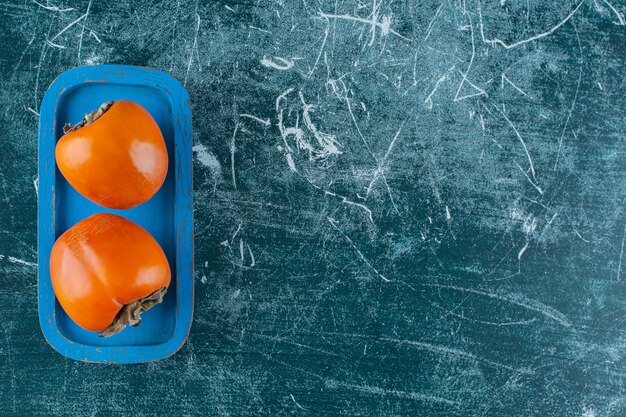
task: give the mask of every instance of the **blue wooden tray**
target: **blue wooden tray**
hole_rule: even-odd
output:
[[[40,111],[39,149],[38,168],[39,175],[38,214],[38,303],[40,323],[45,337],[52,347],[63,355],[75,359],[93,362],[136,363],[162,359],[176,352],[185,342],[191,325],[193,309],[192,158],[191,117],[188,94],[182,85],[164,72],[137,67],[113,65],[74,68],[63,73],[54,81],[45,94]],[[69,318],[56,300],[49,275],[49,255],[56,238],[78,221],[98,212],[116,213],[134,221],[150,232],[161,245],[169,261],[172,272],[172,281],[163,303],[143,314],[141,325],[135,328],[127,328],[118,335],[106,338],[80,328]],[[62,135],[63,124],[79,122],[84,115],[106,100],[128,99],[139,103],[151,113],[163,132],[169,156],[169,169],[164,185],[151,200],[130,210],[110,210],[89,201],[74,190],[56,168],[54,153],[56,142]]]

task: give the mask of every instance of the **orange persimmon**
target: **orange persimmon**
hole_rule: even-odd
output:
[[[156,122],[147,110],[137,103],[125,100],[104,103],[100,108],[86,115],[82,121],[75,126],[65,125],[64,134],[57,143],[55,154],[58,168],[70,184],[81,194],[90,200],[105,207],[117,209],[128,209],[147,201],[157,192],[164,182],[168,168],[168,154],[162,133]]]
[[[160,245],[145,229],[133,222],[117,215],[101,213],[91,216],[77,223],[58,238],[52,249],[50,259],[50,274],[54,291],[59,302],[70,318],[81,327],[89,331],[102,332],[102,336],[110,336],[119,332],[128,324],[135,326],[140,323],[139,314],[160,303],[170,283],[171,273],[167,259]]]

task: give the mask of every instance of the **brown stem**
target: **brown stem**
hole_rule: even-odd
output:
[[[141,322],[140,314],[150,309],[156,305],[161,303],[167,291],[167,287],[163,287],[147,297],[146,297],[130,303],[123,306],[117,315],[113,323],[99,335],[103,337],[110,337],[120,332],[128,325],[135,327],[139,325]]]
[[[99,108],[91,112],[86,114],[82,120],[73,126],[67,122],[64,126],[63,129],[64,134],[66,134],[77,130],[94,122],[99,118],[113,105],[114,101],[107,101],[102,104]]]

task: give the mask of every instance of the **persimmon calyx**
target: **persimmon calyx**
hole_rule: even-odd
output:
[[[135,327],[141,323],[140,315],[160,303],[161,303],[167,291],[167,287],[163,287],[160,289],[148,296],[133,302],[124,305],[117,315],[113,323],[106,329],[100,333],[100,336],[105,337],[110,337],[120,332],[128,325]]]
[[[66,123],[63,128],[63,133],[66,134],[77,130],[90,124],[94,122],[99,118],[113,105],[114,101],[107,101],[102,104],[99,108],[91,112],[85,114],[84,118],[81,121],[74,125],[69,124],[71,123]]]

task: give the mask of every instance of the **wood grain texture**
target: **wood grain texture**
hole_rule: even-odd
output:
[[[617,416],[626,414],[625,285],[626,190],[624,178],[626,7],[618,0],[544,2],[528,0],[341,1],[337,0],[172,2],[94,0],[74,3],[21,1],[0,4],[1,50],[0,131],[0,312],[4,319],[0,349],[0,402],[3,414],[36,416],[177,415],[242,415]],[[39,330],[36,307],[36,160],[37,114],[44,90],[58,74],[71,67],[101,63],[143,65],[165,70],[183,82],[191,97],[194,135],[195,313],[189,341],[178,354],[161,362],[133,366],[92,365],[63,358],[46,345]]]

